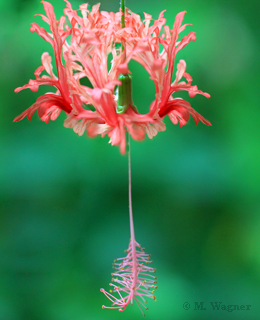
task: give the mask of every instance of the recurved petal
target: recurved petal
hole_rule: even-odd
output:
[[[47,73],[52,77],[50,78],[57,79],[54,75],[53,72],[52,59],[50,55],[46,52],[45,51],[42,55],[41,60],[42,60],[42,64]]]
[[[196,37],[195,32],[190,32],[187,36],[183,37],[181,41],[179,42],[177,46],[176,53],[182,49],[191,41],[195,41],[196,39]]]
[[[42,1],[44,8],[45,11],[49,20],[55,22],[56,20],[56,18],[52,4],[48,2],[44,1]]]
[[[196,125],[200,121],[205,124],[211,126],[211,123],[202,116],[192,108],[188,102],[180,98],[176,98],[168,102],[164,108],[160,110],[159,115],[160,117],[164,117],[167,113],[168,114],[173,123],[176,124],[179,122],[180,126],[184,125],[188,122],[189,118],[189,114],[194,118]]]
[[[110,141],[111,145],[119,145],[120,150],[121,154],[125,154],[126,150],[126,138],[125,136],[126,130],[124,127],[124,123],[123,119],[119,118],[118,120],[118,124],[110,131],[108,133],[109,138],[110,136]]]
[[[71,106],[67,104],[65,100],[60,96],[55,94],[50,93],[39,97],[36,101],[30,108],[26,109],[23,113],[16,117],[13,121],[16,122],[22,120],[26,115],[30,122],[32,116],[34,112],[38,109],[38,114],[42,121],[44,121],[48,123],[50,117],[51,119],[52,120],[56,120],[61,110],[63,110],[68,113],[72,110]]]
[[[181,11],[183,12],[180,12],[176,15],[174,24],[173,26],[173,30],[178,31],[178,30],[180,27],[184,18],[186,11]]]
[[[62,110],[59,108],[57,108],[51,113],[50,118],[53,122],[54,121],[57,119]]]
[[[28,120],[31,121],[31,118],[35,111],[36,111],[38,107],[35,102],[34,104],[19,115],[13,120],[13,122],[17,122],[23,119],[27,116]]]
[[[177,65],[176,80],[175,78],[174,84],[177,84],[183,76],[186,70],[186,64],[185,60],[180,60],[178,64]]]
[[[38,103],[39,107],[39,115],[41,118],[41,114],[46,112],[43,110],[47,110],[49,107],[54,106],[58,107],[59,108],[67,113],[70,113],[72,109],[72,107],[66,102],[62,96],[50,93],[48,93],[38,98],[36,101]]]
[[[191,86],[188,91],[189,92],[189,96],[192,97],[196,96],[196,94],[200,94],[206,96],[204,97],[210,98],[210,94],[204,92],[198,89],[197,85],[193,86]]]
[[[87,134],[91,137],[93,137],[100,134],[103,138],[112,128],[109,125],[96,122],[92,122],[87,131]]]
[[[32,90],[30,91],[36,92],[38,91],[39,83],[37,80],[34,80],[30,79],[28,84],[25,85],[21,87],[16,88],[14,91],[16,93],[20,92],[20,91],[28,88]]]
[[[91,93],[92,98],[98,102],[100,101],[102,94],[102,89],[98,88],[94,88],[92,91],[92,95]]]
[[[44,28],[40,27],[37,23],[32,23],[31,26],[30,30],[32,33],[35,32],[39,35],[46,41],[52,44],[53,44],[53,39],[52,41],[51,37]]]
[[[141,125],[135,123],[131,124],[127,124],[126,122],[126,126],[129,133],[135,141],[136,140],[143,140],[145,137],[145,133]]]

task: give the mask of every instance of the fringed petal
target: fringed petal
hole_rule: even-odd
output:
[[[17,122],[27,116],[30,121],[33,114],[37,109],[40,119],[46,122],[57,119],[62,110],[69,116],[64,122],[64,126],[72,129],[81,136],[86,131],[88,135],[92,137],[98,135],[110,137],[110,144],[119,146],[121,154],[126,152],[126,130],[134,140],[143,140],[146,133],[150,139],[160,131],[167,129],[163,121],[164,116],[168,114],[174,124],[186,125],[190,114],[197,124],[200,121],[207,125],[212,125],[193,109],[188,102],[181,99],[173,99],[172,94],[177,91],[183,90],[188,91],[190,97],[200,94],[210,98],[210,95],[198,89],[196,85],[192,85],[192,78],[186,71],[186,64],[185,60],[180,60],[177,66],[176,78],[171,85],[176,53],[197,37],[193,31],[179,41],[179,35],[189,24],[182,25],[185,11],[177,14],[172,29],[165,25],[164,10],[159,15],[158,20],[146,13],[143,22],[140,16],[126,9],[125,16],[125,29],[120,27],[122,13],[99,12],[100,4],[94,5],[91,10],[87,4],[80,5],[80,10],[73,10],[70,1],[66,0],[65,16],[57,20],[52,5],[46,1],[42,1],[46,14],[40,17],[49,25],[50,33],[36,23],[31,24],[31,31],[37,33],[53,47],[56,65],[57,77],[53,71],[51,57],[48,52],[43,53],[41,58],[42,64],[35,72],[35,79],[29,80],[28,84],[17,88],[15,93],[28,88],[33,91],[37,91],[40,85],[50,85],[55,87],[56,92],[46,94],[38,98],[34,104],[13,120]],[[120,74],[130,74],[128,66],[131,59],[141,64],[148,73],[155,86],[155,98],[151,105],[147,114],[139,114],[134,104],[123,113],[116,113],[118,97],[115,87],[122,84],[118,79]],[[108,56],[112,54],[111,67],[108,71]],[[117,45],[124,42],[124,50]],[[68,18],[70,26],[65,23]],[[41,74],[44,70],[48,74]],[[70,41],[65,40],[70,36]]]
[[[180,98],[176,98],[171,101],[168,102],[164,108],[159,112],[159,116],[163,118],[166,114],[168,114],[173,123],[176,124],[179,122],[180,126],[184,125],[188,122],[189,118],[189,114],[191,114],[195,121],[196,125],[197,125],[199,121],[200,121],[205,124],[211,126],[211,123],[203,117],[192,108],[188,102]]]
[[[62,109],[66,112],[70,112],[71,108],[62,98],[63,97],[53,94],[45,94],[37,99],[35,103],[29,108],[26,110],[20,115],[16,117],[13,121],[16,122],[22,120],[26,115],[30,122],[31,118],[34,112],[38,109],[38,114],[42,121],[48,123],[50,117],[52,121],[53,120],[56,120]]]

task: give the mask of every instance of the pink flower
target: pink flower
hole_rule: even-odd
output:
[[[182,126],[186,124],[191,114],[197,124],[200,121],[207,125],[211,125],[209,121],[204,118],[192,108],[188,102],[180,98],[173,97],[174,93],[181,90],[187,90],[191,98],[200,93],[209,99],[210,95],[199,90],[192,82],[192,78],[186,71],[186,64],[184,60],[178,61],[176,79],[172,82],[172,76],[176,54],[191,41],[195,41],[196,37],[193,31],[179,41],[179,34],[186,28],[187,24],[181,25],[186,12],[181,12],[177,15],[172,29],[165,25],[166,21],[162,11],[157,20],[153,20],[151,15],[145,14],[145,18],[142,22],[140,16],[126,9],[125,17],[125,28],[121,29],[120,21],[122,13],[110,13],[103,11],[99,12],[99,4],[93,6],[91,11],[88,10],[88,4],[80,5],[80,12],[73,10],[69,1],[65,0],[67,4],[64,13],[60,20],[56,20],[52,5],[46,1],[42,1],[47,16],[40,15],[45,22],[50,26],[50,34],[36,23],[32,23],[31,31],[38,33],[41,37],[52,45],[54,51],[57,75],[53,71],[50,55],[45,52],[42,56],[42,64],[35,72],[35,79],[22,87],[17,88],[15,92],[28,88],[35,92],[40,85],[50,85],[55,88],[55,92],[47,93],[37,99],[33,105],[13,120],[20,122],[26,115],[30,121],[34,112],[38,109],[40,119],[48,123],[49,119],[55,120],[63,110],[67,116],[64,126],[72,129],[81,136],[86,131],[90,137],[98,135],[110,137],[111,145],[119,145],[121,153],[125,153],[126,147],[126,130],[136,140],[144,139],[146,133],[150,139],[160,131],[167,130],[163,120],[167,114],[173,123]],[[130,104],[120,113],[117,107],[119,97],[116,88],[123,84],[119,79],[120,74],[128,74],[128,63],[132,59],[140,63],[146,70],[154,82],[156,94],[147,114],[139,114],[135,106]],[[112,55],[111,68],[108,69],[108,56]],[[89,86],[83,84],[84,79],[90,82]],[[124,49],[118,48],[118,44],[123,44]],[[158,50],[161,43],[163,50]]]
[[[112,307],[103,306],[103,308],[116,309],[123,312],[130,302],[132,305],[135,300],[137,304],[143,315],[144,315],[142,308],[148,310],[145,304],[147,302],[145,298],[151,298],[155,300],[154,289],[157,289],[156,282],[157,277],[152,275],[156,270],[148,265],[153,262],[150,259],[150,255],[146,254],[143,248],[135,240],[132,246],[132,242],[131,239],[127,251],[127,257],[116,259],[113,264],[116,271],[112,274],[112,283],[109,284],[114,288],[108,292],[103,289],[100,289],[112,303]],[[111,293],[116,292],[118,297],[117,297]]]

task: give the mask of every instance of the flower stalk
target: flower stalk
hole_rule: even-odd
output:
[[[121,0],[121,15],[122,13],[121,18],[121,29],[125,28],[125,0]],[[122,48],[122,52],[124,52],[124,60],[126,60],[126,45],[124,40],[122,40],[121,43]]]
[[[139,112],[138,111],[132,100],[132,77],[128,72],[128,67],[127,67],[124,73],[120,74],[118,79],[121,83],[122,84],[118,86],[118,94],[117,107],[116,111],[117,113],[122,114],[126,112],[130,105],[137,114]],[[121,29],[125,28],[125,4],[124,0],[121,0]],[[123,39],[121,43],[122,52],[124,52],[124,60],[126,60],[126,51],[125,42]]]
[[[121,0],[121,12],[123,13],[121,17],[121,28],[125,28],[125,1],[123,0]]]

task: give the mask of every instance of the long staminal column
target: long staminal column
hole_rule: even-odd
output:
[[[129,190],[129,210],[130,230],[130,234],[131,238],[130,239],[132,251],[133,267],[133,291],[135,287],[137,279],[137,266],[136,255],[135,238],[134,223],[133,219],[132,202],[132,192],[131,173],[131,157],[130,138],[130,134],[128,134],[128,176],[129,184],[128,188]]]
[[[154,289],[156,289],[157,278],[153,274],[156,270],[148,265],[152,263],[150,259],[150,255],[146,253],[139,243],[135,239],[132,205],[131,178],[131,163],[130,140],[130,135],[128,139],[129,149],[128,159],[129,185],[129,209],[130,231],[130,235],[131,237],[128,249],[124,251],[127,253],[126,257],[115,259],[113,266],[115,270],[112,274],[112,281],[109,285],[113,288],[108,292],[101,288],[101,290],[112,303],[112,306],[103,306],[103,308],[113,309],[117,309],[120,311],[124,311],[129,303],[133,304],[134,299],[135,300],[144,317],[143,309],[148,310],[146,306],[146,299],[149,298],[156,300],[154,293]],[[114,295],[111,293],[117,293],[117,297]]]

